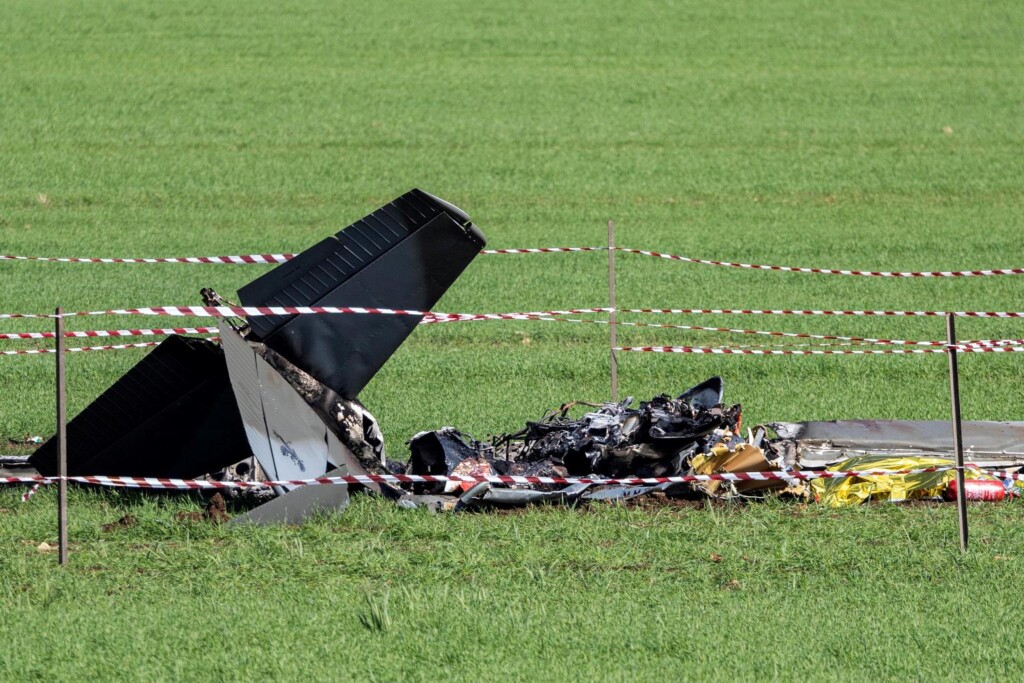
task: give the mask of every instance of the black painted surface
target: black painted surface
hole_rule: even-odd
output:
[[[485,245],[484,237],[460,209],[415,188],[239,290],[240,301],[247,306],[326,306],[430,310]],[[418,324],[420,316],[350,314],[250,317],[253,338],[260,340],[345,398],[354,399]]]
[[[217,344],[200,339],[170,336],[67,424],[68,475],[96,475],[192,478],[215,471],[251,456],[229,380],[223,353]],[[44,476],[57,475],[57,454],[55,440],[50,439],[34,453],[29,462]]]

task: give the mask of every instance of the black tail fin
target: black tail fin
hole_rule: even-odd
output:
[[[459,208],[415,188],[239,290],[240,301],[247,306],[334,306],[423,310],[430,310],[485,244],[485,237]],[[420,321],[420,317],[356,314],[250,317],[252,335],[345,398],[354,399]]]

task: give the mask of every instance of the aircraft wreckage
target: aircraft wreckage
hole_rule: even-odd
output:
[[[410,441],[408,462],[388,459],[377,420],[358,400],[359,393],[421,321],[417,316],[351,315],[281,315],[221,321],[219,342],[171,335],[67,424],[67,474],[278,481],[365,474],[429,474],[642,477],[833,468],[847,470],[854,455],[860,468],[908,469],[946,464],[953,444],[948,423],[870,421],[778,424],[741,430],[741,406],[723,404],[723,381],[714,377],[674,397],[663,395],[641,403],[569,404],[518,431],[478,441],[450,427],[418,434]],[[243,306],[342,306],[429,311],[485,245],[485,237],[460,208],[415,188],[243,287],[237,294]],[[756,496],[771,491],[818,498],[835,506],[877,497],[903,499],[938,495],[947,489],[952,471],[852,482],[847,479],[710,482],[643,486],[507,486],[487,483],[371,484],[368,488],[407,507],[466,509],[625,499],[658,492],[673,496]],[[342,509],[348,504],[349,486],[277,486],[272,499],[233,520],[242,523],[297,522],[316,511]],[[1024,423],[967,423],[963,427],[972,462],[1002,466],[1024,463]],[[57,449],[50,439],[28,461],[44,477],[57,474]],[[202,290],[206,304],[224,303],[214,291]],[[572,419],[569,411],[581,405],[584,415]]]

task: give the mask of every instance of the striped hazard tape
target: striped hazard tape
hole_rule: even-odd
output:
[[[67,338],[95,338],[145,336],[156,336],[176,334],[201,334],[216,333],[219,329],[215,327],[180,327],[178,328],[150,328],[111,330],[69,331],[64,332],[63,336]],[[56,337],[55,332],[20,332],[18,333],[0,333],[0,340],[43,339],[51,339]]]
[[[313,306],[296,307],[278,306],[267,307],[227,306],[159,306],[72,312],[66,312],[62,314],[33,314],[11,313],[0,314],[0,319],[48,319],[90,316],[112,316],[131,315],[154,316],[217,317],[329,314],[355,314],[413,316],[424,317],[423,324],[477,320],[527,320],[535,317],[584,313],[611,312],[610,308],[592,308],[530,312],[468,314],[381,308]]]
[[[731,354],[744,355],[857,355],[892,354],[899,355],[933,353],[946,353],[948,346],[941,342],[934,342],[936,346],[914,349],[899,348],[895,349],[812,349],[721,347],[652,346],[632,347],[614,347],[615,351],[630,352],[679,353],[723,355]],[[992,345],[962,344],[955,345],[956,350],[963,353],[982,352],[996,353],[1003,352],[1024,352],[1024,344],[1015,340],[995,341]],[[158,346],[160,342],[151,341],[137,343],[80,347],[68,347],[64,350],[69,353],[145,348]],[[2,356],[51,354],[56,353],[56,349],[44,348],[42,349],[21,349],[0,351]],[[212,341],[218,341],[219,337],[204,337]],[[932,342],[917,342],[922,343],[934,344]]]
[[[44,482],[40,482],[35,484],[24,493],[21,497],[21,503],[27,502],[33,495],[35,495],[44,484]]]
[[[1018,268],[930,271],[891,271],[798,267],[747,263],[695,258],[649,250],[620,247],[613,247],[616,252],[634,254],[655,258],[695,264],[741,269],[834,275],[906,278],[926,278],[971,277],[1024,274],[1024,268]],[[277,264],[284,263],[294,258],[296,254],[286,253],[260,254],[196,257],[123,258],[67,257],[44,257],[9,255],[0,255],[0,260],[72,263],[129,264],[159,264],[170,263],[246,265],[253,264]],[[480,251],[484,255],[501,255],[608,251],[609,247],[553,247],[492,249]]]
[[[75,483],[104,486],[164,490],[189,490],[251,488],[286,486],[391,483],[396,484],[427,483],[487,483],[509,485],[647,485],[717,481],[741,482],[746,481],[784,481],[876,476],[909,475],[956,470],[953,466],[900,470],[814,471],[777,471],[683,475],[663,477],[570,477],[483,475],[413,475],[409,474],[387,475],[370,474],[259,482],[198,480],[146,477],[102,476],[69,476],[63,479]],[[0,478],[0,483],[15,484],[50,484],[61,481],[61,477],[14,476]],[[1006,476],[1017,478],[1015,473]]]
[[[866,310],[768,309],[719,309],[697,308],[628,308],[616,310],[621,313],[652,314],[679,314],[750,315],[815,316],[891,317],[944,317],[949,314],[959,317],[998,318],[1024,318],[1024,312],[946,311]]]
[[[948,349],[953,348],[960,353],[981,353],[1024,352],[1024,346],[1018,345],[991,346],[958,345],[946,346],[942,347],[912,348],[858,349],[784,349],[762,348],[757,349],[725,347],[654,346],[636,346],[614,347],[614,351],[627,352],[642,352],[672,354],[742,355],[784,355],[788,356],[805,355],[905,355],[939,353],[946,353]]]
[[[46,262],[76,263],[119,264],[160,264],[171,263],[248,265],[257,264],[277,264],[284,263],[294,258],[296,254],[252,254],[248,255],[195,257],[137,258],[105,258],[83,257],[44,257],[9,255],[0,255],[0,260]]]
[[[942,271],[878,271],[837,269],[813,267],[797,267],[744,263],[692,258],[646,250],[616,247],[616,251],[638,254],[656,258],[706,265],[743,269],[783,272],[788,272],[856,276],[910,278],[975,277],[984,276],[1024,274],[1024,268]]]
[[[120,350],[138,348],[144,348],[157,346],[160,342],[153,341],[128,344],[109,345],[80,347],[68,347],[64,350],[69,353],[78,352],[89,352],[113,350]],[[0,355],[29,355],[48,354],[57,353],[56,349],[48,348],[41,349],[26,349],[8,350],[0,351]]]
[[[945,346],[948,342],[935,340],[921,341],[805,333],[801,333],[679,324],[665,324],[638,322],[616,321],[601,319],[580,319],[557,317],[576,312],[597,312],[602,309],[580,309],[580,311],[556,311],[528,313],[505,314],[517,320],[542,321],[562,323],[591,324],[625,327],[634,327],[727,333],[747,335],[759,335],[786,338],[837,341],[868,344],[888,345],[933,346]],[[964,346],[1000,346],[1024,344],[1024,340],[973,340],[960,342]],[[452,322],[495,319],[493,317],[459,314],[458,318],[424,319],[424,323]]]
[[[497,314],[453,314],[426,312],[420,324],[493,320],[539,321],[560,323],[609,325],[768,336],[779,339],[803,339],[821,341],[814,346],[846,346],[860,344],[895,346],[913,346],[936,347],[930,351],[914,351],[914,353],[943,352],[948,342],[935,340],[922,341],[863,337],[692,325],[650,323],[561,317],[569,314],[607,312],[608,308],[592,308]],[[748,347],[630,346],[615,350],[672,353],[706,353],[719,354],[740,353],[752,355],[820,355],[828,352],[820,350],[801,352],[785,349],[756,349]],[[69,331],[63,334],[68,338],[96,338],[167,335],[174,334],[208,334],[218,332],[216,327],[177,327],[104,330]],[[300,310],[241,307],[162,307],[153,309],[120,309],[124,313],[130,312],[159,314],[178,315],[215,312],[219,314],[256,310]],[[1024,345],[1024,339],[963,340],[956,347],[964,351],[1007,350]],[[0,340],[52,339],[57,335],[53,332],[0,333]],[[69,348],[69,352],[141,348],[156,343],[145,343]],[[53,353],[52,349],[1,351],[0,355],[25,355]],[[356,312],[384,312],[398,314],[413,314],[421,312],[380,309],[332,309]],[[909,351],[881,351],[850,350],[829,352],[837,354],[896,353],[913,353]],[[69,313],[64,316],[100,314],[99,311],[79,314]],[[679,311],[684,309],[645,309],[651,311]],[[622,309],[627,312],[642,309]],[[843,343],[829,345],[830,341]]]
[[[0,255],[0,260],[35,262],[112,264],[215,264],[240,265],[282,264],[295,258],[295,253],[269,253],[261,254],[190,257],[122,258],[79,257],[48,257],[9,255]],[[493,249],[480,251],[482,255],[558,253],[607,251],[608,247],[545,247],[543,248]],[[637,254],[642,252],[635,250]]]
[[[354,307],[308,306],[156,306],[88,311],[66,312],[59,316],[55,314],[0,313],[0,319],[48,319],[60,317],[137,315],[148,316],[170,316],[203,317],[304,315],[315,314],[355,314],[417,316],[429,318],[433,322],[449,322],[469,320],[521,320],[540,315],[558,315],[589,312],[612,312],[610,308],[575,309],[534,313],[451,313],[398,309]],[[642,308],[618,308],[614,312],[645,314],[710,314],[755,315],[832,316],[846,316],[943,317],[949,314],[959,317],[992,318],[1024,318],[1024,312],[1002,311],[911,311],[877,310],[745,309]]]

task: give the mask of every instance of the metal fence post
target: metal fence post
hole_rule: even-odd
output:
[[[608,220],[608,261],[609,295],[610,367],[611,399],[614,403],[618,401],[618,378],[617,339],[615,278],[615,252],[614,221]]]
[[[65,370],[66,356],[65,352],[63,311],[61,307],[56,307],[56,423],[56,433],[58,456],[58,474],[60,478],[58,482],[58,565],[66,565],[68,560],[67,463],[66,432],[66,387]]]
[[[958,522],[961,552],[966,552],[968,547],[968,527],[966,505],[965,477],[963,453],[961,412],[956,342],[955,317],[953,313],[946,313],[947,339],[947,352],[949,367],[952,414],[952,420],[956,474]]]

